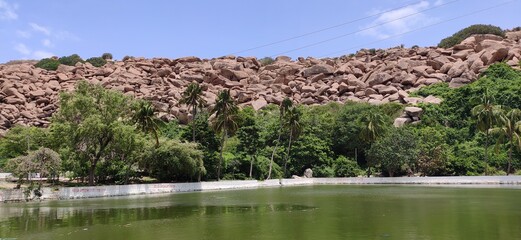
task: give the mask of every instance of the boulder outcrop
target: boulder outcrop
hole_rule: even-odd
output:
[[[72,91],[78,81],[85,80],[134,97],[151,101],[159,112],[159,116],[165,120],[177,119],[185,123],[189,118],[187,106],[179,104],[181,94],[191,82],[197,82],[202,85],[208,109],[214,105],[218,91],[230,88],[233,97],[243,106],[251,106],[257,110],[269,104],[279,104],[286,96],[299,104],[324,104],[328,102],[340,102],[353,101],[377,104],[392,102],[415,105],[420,102],[440,103],[440,99],[432,97],[426,99],[409,97],[408,93],[424,86],[446,81],[452,87],[459,87],[474,81],[483,70],[491,64],[503,61],[517,68],[521,56],[521,32],[510,32],[505,39],[488,35],[474,35],[452,48],[446,49],[431,47],[427,48],[423,47],[410,49],[398,47],[389,49],[372,51],[362,49],[354,55],[323,59],[303,58],[293,61],[287,57],[279,57],[272,64],[263,66],[256,58],[229,56],[212,59],[202,59],[195,57],[186,57],[177,59],[155,58],[151,59],[139,58],[131,58],[124,61],[111,61],[102,67],[95,67],[88,63],[79,63],[75,66],[60,65],[57,71],[49,71],[33,67],[34,63],[21,61],[13,63],[0,64],[0,134],[16,124],[47,127],[53,113],[58,110],[58,97],[60,91]],[[403,119],[398,122],[414,121],[414,116],[409,115],[409,120]]]

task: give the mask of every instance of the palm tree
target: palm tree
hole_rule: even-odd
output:
[[[212,114],[215,114],[214,124],[213,125],[216,132],[221,132],[222,136],[221,141],[220,158],[218,168],[217,177],[219,181],[220,177],[221,167],[223,160],[223,150],[226,139],[228,133],[233,133],[237,128],[236,118],[238,112],[238,108],[228,89],[219,92],[217,100],[215,105],[212,111]]]
[[[149,102],[145,101],[139,101],[136,107],[134,114],[132,118],[132,122],[137,125],[138,129],[145,133],[152,133],[155,139],[157,148],[159,146],[159,142],[158,133],[159,129],[163,124],[163,122],[155,116],[154,112],[155,112],[154,108]]]
[[[380,137],[384,134],[386,124],[385,120],[385,116],[378,112],[374,111],[370,111],[361,118],[363,125],[359,136],[362,141],[364,141],[370,145],[376,141]],[[371,165],[368,160],[368,178],[371,174]]]
[[[299,135],[301,130],[300,119],[301,113],[297,107],[292,107],[287,111],[286,115],[286,119],[284,123],[287,128],[289,131],[289,136],[288,147],[286,155],[286,159],[284,163],[284,174],[286,177],[286,172],[287,164],[289,160],[291,146],[293,138],[297,139]]]
[[[496,123],[501,112],[501,106],[493,104],[494,100],[493,95],[492,97],[487,89],[486,88],[480,100],[480,104],[474,107],[471,111],[472,115],[476,117],[477,125],[477,129],[485,133],[485,175],[488,175],[488,155],[489,129]]]
[[[507,175],[511,174],[512,154],[514,145],[521,149],[521,110],[517,109],[512,109],[505,114],[501,114],[499,118],[500,126],[491,129],[488,131],[492,134],[499,134],[498,140],[496,144],[496,150],[500,143],[504,143],[506,137],[509,143],[509,147],[508,154],[509,158],[507,170]]]
[[[185,104],[192,108],[192,123],[193,123],[196,117],[197,111],[197,109],[203,107],[206,102],[204,98],[202,96],[202,89],[198,83],[190,83],[183,93],[182,92],[182,97],[180,101],[181,104]],[[192,137],[193,137],[192,141],[195,142],[196,134],[196,129],[194,125],[195,124],[192,124]]]
[[[279,133],[277,141],[272,153],[270,162],[267,180],[271,179],[271,175],[274,158],[275,153],[281,140],[283,128],[283,120],[286,112],[291,108],[293,104],[291,100],[289,98],[285,98],[281,103],[279,107]]]

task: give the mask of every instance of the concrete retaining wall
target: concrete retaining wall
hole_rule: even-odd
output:
[[[226,181],[212,182],[178,183],[141,184],[83,187],[66,187],[57,189],[49,188],[42,189],[42,195],[40,199],[46,200],[89,198],[151,194],[185,192],[226,190],[255,188],[312,185],[363,184],[415,184],[438,185],[446,185],[450,184],[457,185],[521,185],[521,176],[481,176],[479,177],[422,177],[376,178],[312,178],[290,179],[276,179],[264,181],[249,180],[245,181]],[[0,191],[0,202],[25,201],[23,190],[17,189]]]

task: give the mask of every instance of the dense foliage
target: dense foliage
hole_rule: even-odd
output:
[[[57,69],[60,64],[60,63],[57,59],[51,58],[43,58],[45,59],[41,59],[37,64],[36,62],[35,67],[44,69],[53,71],[57,70]]]
[[[499,174],[515,173],[521,169],[521,73],[505,64],[497,64],[490,67],[477,82],[453,90],[443,83],[421,89],[416,94],[424,96],[437,95],[445,100],[439,105],[422,104],[423,112],[421,123],[400,128],[392,127],[393,119],[401,114],[403,106],[398,104],[371,105],[366,103],[347,102],[343,104],[334,103],[318,106],[299,106],[286,99],[280,106],[270,105],[256,112],[250,107],[239,108],[226,90],[221,92],[216,106],[207,110],[199,101],[200,93],[196,84],[186,90],[184,103],[191,107],[195,116],[189,125],[180,125],[175,122],[163,123],[157,118],[152,104],[141,100],[136,100],[119,93],[107,90],[102,87],[81,82],[73,93],[63,93],[60,97],[60,109],[54,116],[49,129],[19,126],[12,128],[0,142],[0,168],[10,161],[21,162],[42,147],[51,149],[59,154],[61,161],[58,171],[71,178],[93,183],[123,183],[139,181],[147,177],[166,182],[229,179],[260,179],[299,176],[309,167],[317,177],[390,176],[417,175],[436,176]],[[7,165],[20,176],[27,173]]]
[[[451,36],[446,38],[442,39],[438,45],[438,47],[445,48],[449,48],[460,43],[465,39],[469,37],[474,34],[491,34],[503,37],[505,37],[505,32],[499,27],[491,25],[475,24],[477,25],[472,25],[457,32]]]
[[[69,56],[63,56],[59,58],[55,57],[41,59],[37,64],[36,62],[35,67],[53,71],[57,70],[58,66],[61,64],[70,66],[74,66],[78,63],[88,62],[92,64],[93,66],[98,67],[104,66],[107,62],[106,59],[112,59],[112,55],[107,55],[111,53],[105,53],[100,57],[92,57],[84,61],[78,54],[73,54]]]

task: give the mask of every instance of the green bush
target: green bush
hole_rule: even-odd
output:
[[[263,57],[265,58],[259,59],[259,63],[260,62],[262,66],[266,66],[274,63],[276,61],[273,58],[269,57]]]
[[[135,58],[132,56],[127,56],[129,55],[123,57],[122,61],[126,61]]]
[[[111,60],[113,59],[113,55],[110,53],[103,53],[101,57],[102,59],[107,60]]]
[[[39,62],[35,64],[35,67],[53,71],[57,70],[57,69],[60,64],[60,63],[58,60],[50,58],[43,58],[45,59],[41,59]]]
[[[360,168],[355,160],[346,158],[345,156],[339,156],[335,162],[334,167],[334,173],[335,177],[356,177],[360,175],[364,175],[364,171]]]
[[[69,56],[64,56],[58,59],[58,61],[62,64],[70,66],[74,66],[79,62],[83,62],[83,60],[80,56],[76,54],[73,54]]]
[[[104,66],[107,62],[104,58],[100,57],[93,57],[86,60],[86,62],[88,62],[92,64],[93,66],[98,67]]]
[[[469,37],[474,34],[491,34],[496,35],[501,37],[505,37],[505,32],[501,28],[491,25],[487,25],[477,24],[468,27],[457,32],[450,37],[448,37],[440,41],[437,47],[445,48],[449,48],[460,43],[465,39]]]

